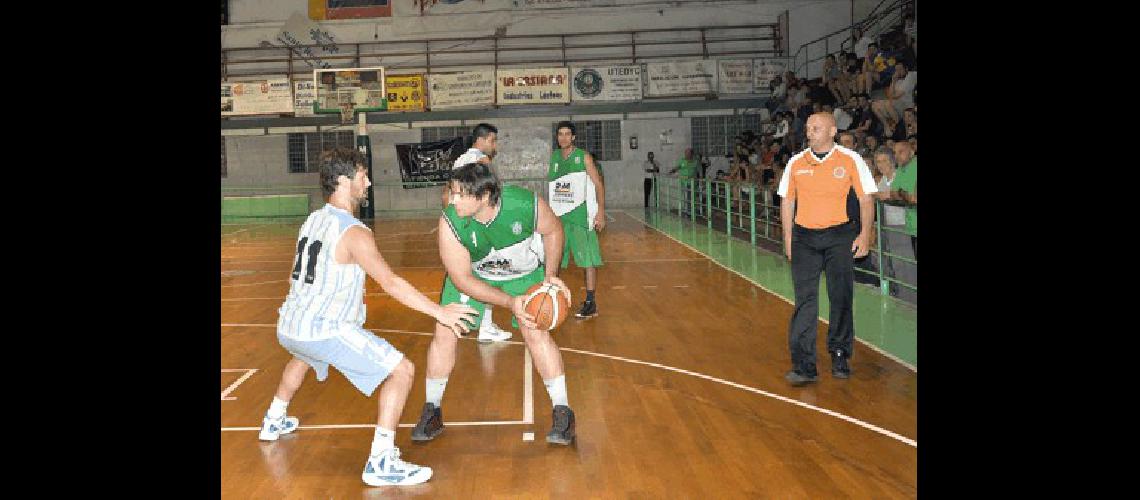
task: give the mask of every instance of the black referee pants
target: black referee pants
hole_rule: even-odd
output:
[[[795,306],[789,329],[789,346],[794,370],[804,376],[816,376],[816,342],[819,280],[821,272],[826,273],[827,287],[830,309],[827,342],[829,352],[840,351],[848,358],[852,355],[854,342],[852,307],[853,283],[853,256],[851,246],[857,234],[856,224],[850,222],[822,229],[810,229],[797,225],[793,226],[791,267],[795,294]]]

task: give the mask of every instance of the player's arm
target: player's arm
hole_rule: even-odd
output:
[[[561,219],[554,213],[545,200],[536,196],[537,211],[536,232],[542,237],[545,259],[545,282],[557,285],[566,293],[568,301],[570,298],[569,288],[557,276],[560,270],[565,236]]]
[[[792,234],[794,222],[796,189],[793,172],[793,167],[790,160],[784,171],[777,189],[777,193],[781,198],[781,209],[780,214],[785,252],[790,261],[792,258]]]
[[[862,223],[860,231],[852,245],[852,250],[855,258],[861,258],[867,255],[870,247],[872,230],[875,212],[872,196],[878,191],[868,167],[860,156],[855,156],[854,160],[856,167],[852,181],[859,203]]]
[[[524,296],[512,297],[503,291],[493,287],[479,279],[473,274],[470,253],[459,241],[450,225],[444,217],[440,217],[437,237],[441,259],[448,275],[459,291],[485,304],[496,305],[509,308],[521,322],[531,328],[537,327],[532,316],[526,314],[523,307]]]
[[[606,222],[605,211],[605,187],[601,176],[597,169],[592,157],[589,153],[584,154],[586,170],[587,174],[593,182],[595,186],[596,199],[598,206],[598,212],[595,217],[594,226],[598,231],[603,230]]]
[[[381,255],[369,230],[359,225],[348,229],[342,237],[340,243],[346,246],[350,260],[358,265],[381,286],[383,290],[403,305],[432,317],[454,331],[469,331],[463,319],[473,321],[476,311],[469,306],[461,304],[454,304],[444,307],[429,299],[401,277],[394,273]]]

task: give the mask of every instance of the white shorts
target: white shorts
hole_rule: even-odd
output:
[[[358,326],[346,325],[337,331],[336,336],[327,339],[307,341],[295,339],[284,335],[278,329],[278,342],[294,356],[314,368],[318,381],[324,381],[328,375],[328,368],[330,364],[336,368],[359,390],[366,396],[370,396],[403,359],[404,355],[385,340]]]

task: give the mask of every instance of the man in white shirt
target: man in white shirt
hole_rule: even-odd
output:
[[[660,173],[660,167],[654,158],[654,152],[648,152],[648,158],[644,165],[644,207],[648,208],[650,198],[652,194],[653,184],[653,179],[656,174]]]
[[[896,66],[889,86],[884,90],[886,99],[874,100],[872,104],[872,110],[883,123],[886,128],[884,130],[891,131],[901,118],[906,109],[914,106],[913,94],[917,81],[917,72],[908,71],[904,63],[900,62]]]

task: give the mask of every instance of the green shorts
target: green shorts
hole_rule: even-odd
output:
[[[582,268],[598,267],[603,265],[597,234],[594,230],[572,224],[563,224],[564,234],[564,244],[561,268],[565,269],[568,265],[570,254],[573,253],[573,258],[576,265]]]
[[[472,329],[478,329],[485,309],[484,304],[458,290],[448,275],[446,276],[439,304],[444,305],[455,303],[462,303],[470,306],[478,312],[474,324],[467,322]],[[507,293],[513,297],[521,295],[534,284],[541,283],[544,279],[545,271],[543,265],[526,275],[512,280],[500,281],[481,280],[484,282]],[[512,316],[512,326],[518,328],[518,321]]]

